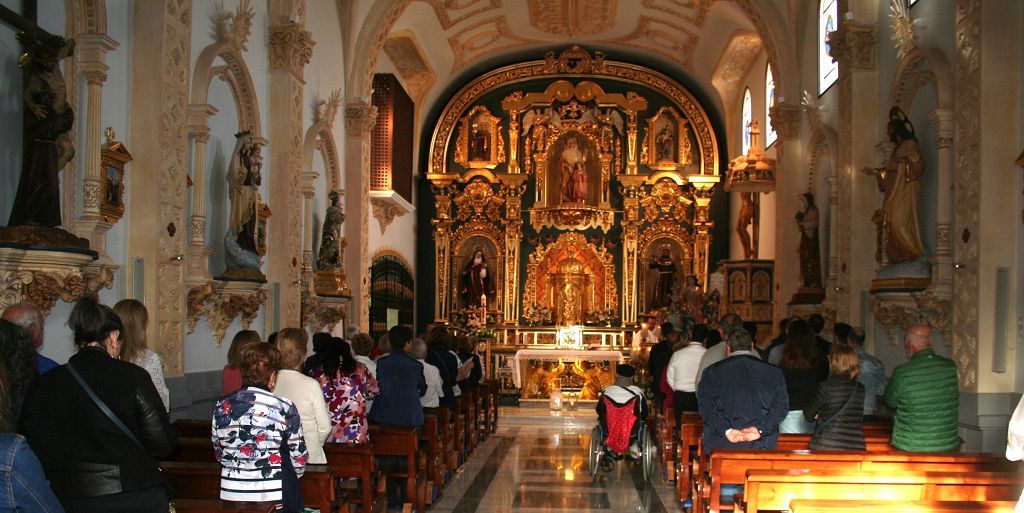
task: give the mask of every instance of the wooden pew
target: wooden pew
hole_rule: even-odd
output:
[[[657,416],[657,437],[660,447],[659,453],[661,464],[664,474],[664,478],[668,481],[672,481],[676,480],[675,451],[676,439],[673,434],[675,429],[675,419],[673,407],[666,405],[662,413]]]
[[[208,499],[175,499],[173,502],[176,512],[181,513],[274,513],[276,509],[275,505],[271,503],[241,503],[237,502]]]
[[[356,481],[345,481],[340,485],[344,488],[354,483],[353,493],[349,495],[348,502],[361,504],[363,513],[369,513],[386,508],[385,494],[377,491],[375,484],[377,472],[372,444],[349,444],[326,443],[324,449],[328,465],[331,469],[332,476],[336,479],[352,479]]]
[[[370,424],[370,438],[373,444],[375,456],[397,456],[406,458],[406,465],[404,469],[396,471],[384,471],[386,475],[405,479],[407,484],[406,489],[407,496],[415,510],[421,513],[425,513],[426,475],[425,468],[426,464],[425,459],[419,450],[419,437],[414,427],[385,426]]]
[[[677,497],[679,504],[690,498],[693,487],[692,479],[693,461],[696,457],[703,429],[702,420],[698,414],[684,412],[681,421],[681,428],[675,446],[676,483]]]
[[[491,433],[495,433],[497,431],[498,423],[498,415],[501,397],[500,394],[500,382],[495,380],[487,380],[487,389],[490,394],[490,409],[489,417],[490,423],[487,427]]]
[[[462,393],[456,400],[461,431],[457,438],[457,442],[461,459],[461,463],[464,463],[472,451],[473,445],[471,441],[473,434],[473,424],[472,419],[473,415],[471,394],[467,393]]]
[[[190,437],[178,437],[178,447],[171,456],[166,459],[169,461],[189,462],[212,463],[218,463],[216,459],[211,438],[208,436],[204,438]]]
[[[421,446],[425,447],[428,477],[426,503],[431,505],[436,498],[440,498],[442,488],[445,483],[445,456],[443,452],[440,420],[436,408],[424,408],[424,423],[421,435]]]
[[[1016,473],[982,472],[963,473],[957,472],[923,472],[903,471],[898,473],[888,472],[824,471],[792,470],[748,470],[743,497],[745,513],[754,513],[758,511],[775,511],[788,509],[790,501],[795,498],[814,499],[827,497],[834,500],[861,500],[884,496],[887,500],[908,501],[985,501],[993,500],[1006,501],[1016,499],[1019,494],[1020,476]]]
[[[160,462],[164,475],[175,492],[177,497],[183,499],[195,499],[220,500],[220,480],[221,466],[217,463],[185,462]],[[304,474],[299,480],[301,492],[305,503],[328,513],[339,511],[340,505],[335,504],[335,491],[330,468],[323,465],[307,465]]]
[[[791,501],[789,510],[793,513],[862,513],[866,511],[878,511],[890,513],[1014,513],[1016,501],[908,501],[867,500],[861,501],[824,500],[809,500],[797,499]]]
[[[490,383],[485,381],[481,381],[478,386],[480,401],[480,431],[481,439],[485,439],[490,435],[491,409],[492,394],[490,390]]]
[[[756,469],[830,471],[877,471],[895,474],[905,471],[976,472],[980,471],[1013,472],[1020,466],[1016,463],[1008,462],[999,455],[979,453],[925,453],[845,451],[800,451],[719,449],[711,455],[708,473],[701,477],[699,507],[706,507],[708,511],[716,512],[733,509],[731,505],[724,505],[720,502],[722,486],[727,485],[743,485],[748,471]]]
[[[212,419],[178,419],[172,423],[176,430],[178,437],[193,438],[205,438],[210,439],[211,435]]]

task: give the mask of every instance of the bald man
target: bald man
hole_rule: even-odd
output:
[[[32,335],[35,352],[35,360],[37,375],[41,375],[58,366],[57,362],[46,357],[39,353],[44,339],[44,319],[40,311],[34,304],[25,302],[13,305],[7,308],[0,317],[4,320],[19,325]]]
[[[892,445],[901,450],[917,452],[937,452],[958,450],[960,446],[958,431],[958,400],[959,396],[957,370],[954,362],[935,353],[931,346],[931,330],[928,326],[915,325],[908,328],[905,340],[909,361],[895,368],[891,379],[884,393],[884,401],[896,410],[893,429]]]

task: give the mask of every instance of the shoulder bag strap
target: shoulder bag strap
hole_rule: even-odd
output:
[[[854,386],[849,397],[842,407],[827,419],[819,425],[819,430],[825,427],[835,419],[847,408],[855,395],[857,390],[860,385],[858,381],[854,381]]]
[[[138,446],[144,448],[142,444],[138,439],[124,424],[105,403],[93,390],[69,362],[66,367],[72,376],[80,385],[98,408],[102,411],[107,418],[111,421],[130,439]]]

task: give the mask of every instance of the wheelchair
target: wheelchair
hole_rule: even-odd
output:
[[[646,424],[638,415],[640,407],[638,402],[644,400],[637,395],[622,405],[603,395],[600,400],[604,405],[605,415],[591,433],[589,452],[589,462],[592,478],[596,481],[600,472],[609,473],[614,470],[616,462],[625,459],[633,461],[640,464],[644,480],[649,482],[653,475],[656,458],[654,440]],[[630,450],[630,446],[635,443],[637,449],[634,455]]]

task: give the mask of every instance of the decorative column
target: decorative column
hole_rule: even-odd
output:
[[[187,119],[192,4],[190,0],[138,2],[133,4],[132,71],[132,100],[139,108],[130,110],[131,143],[147,151],[138,151],[132,170],[132,201],[137,208],[129,208],[129,247],[133,248],[133,255],[144,260],[144,294],[141,298],[150,308],[151,321],[148,330],[148,340],[163,359],[165,375],[176,376],[184,371],[183,347],[186,315],[182,260],[187,236],[183,226],[185,219],[187,154],[188,146]]]
[[[347,103],[345,109],[345,165],[346,211],[350,214],[345,220],[345,237],[352,250],[345,253],[345,266],[352,295],[352,306],[355,311],[350,317],[353,325],[365,332],[369,331],[370,256],[369,251],[369,215],[371,208],[369,197],[371,160],[370,156],[372,131],[376,121],[376,109],[367,98]]]
[[[208,104],[189,106],[189,132],[193,142],[192,205],[189,246],[185,281],[189,288],[210,281],[209,260],[212,250],[206,245],[205,184],[205,151],[210,135],[208,119],[217,112],[216,108]]]
[[[777,320],[787,315],[787,302],[796,293],[800,275],[799,242],[799,228],[794,220],[799,205],[798,196],[805,192],[804,174],[800,135],[801,129],[801,108],[790,102],[780,102],[771,108],[770,116],[772,127],[779,137],[776,143],[776,177],[775,258],[774,277],[776,290],[774,296],[776,300],[773,306],[773,318]]]
[[[520,265],[520,249],[522,237],[521,220],[522,193],[525,189],[524,183],[526,175],[518,174],[509,184],[504,185],[505,211],[505,218],[503,223],[505,230],[505,283],[503,287],[505,294],[503,305],[504,309],[503,313],[504,323],[508,325],[516,325],[519,321],[518,317],[520,297],[519,289]],[[439,273],[444,272],[439,267]]]
[[[953,157],[954,113],[952,109],[937,108],[929,114],[929,118],[934,122],[937,129],[936,137],[937,155],[937,179],[936,246],[932,262],[932,281],[928,291],[943,299],[951,299],[953,294],[953,263],[951,227],[953,203],[952,199]]]
[[[83,143],[84,165],[82,211],[76,227],[79,235],[89,239],[91,248],[99,253],[98,263],[115,269],[106,250],[106,233],[113,225],[100,214],[101,185],[102,175],[100,152],[101,148],[102,122],[102,91],[109,68],[105,63],[105,54],[117,48],[118,43],[104,34],[89,34],[77,38],[78,66],[87,83],[86,93],[85,136]]]
[[[618,175],[617,180],[622,184],[622,191],[624,199],[624,211],[622,224],[623,230],[622,239],[623,253],[622,282],[621,291],[622,299],[620,303],[622,322],[625,326],[636,325],[639,307],[638,286],[638,264],[640,256],[638,252],[638,244],[639,226],[641,222],[639,211],[639,195],[644,179],[640,175]]]
[[[269,50],[269,97],[275,99],[269,103],[269,138],[272,142],[270,154],[268,194],[270,209],[275,214],[270,220],[268,228],[268,245],[275,253],[267,258],[267,274],[270,281],[279,283],[281,288],[280,301],[277,305],[281,327],[298,327],[301,322],[301,262],[303,246],[303,203],[300,188],[300,173],[303,167],[301,148],[303,137],[302,117],[303,105],[304,67],[310,60],[314,44],[310,32],[304,30],[300,22],[290,22],[270,25],[268,42]]]
[[[694,241],[695,247],[693,264],[698,283],[707,284],[708,264],[709,264],[708,255],[711,239],[710,232],[715,223],[709,219],[709,209],[712,197],[712,191],[715,184],[718,180],[718,176],[698,175],[702,177],[714,178],[714,181],[695,181],[695,177],[691,175],[690,181],[695,187],[694,193],[695,201],[695,217],[694,226],[695,234]]]
[[[878,117],[879,110],[876,31],[875,26],[851,20],[840,22],[839,28],[830,35],[832,57],[839,62],[839,77],[837,87],[833,94],[838,94],[838,115],[839,125],[837,173],[840,195],[836,213],[838,220],[836,249],[838,269],[835,291],[837,320],[856,323],[861,316],[860,292],[869,289],[875,270],[873,259],[863,258],[863,253],[874,246],[875,228],[870,221],[870,213],[874,211],[878,193],[874,178],[861,174],[860,169],[877,167],[878,161],[875,147],[880,124]]]

